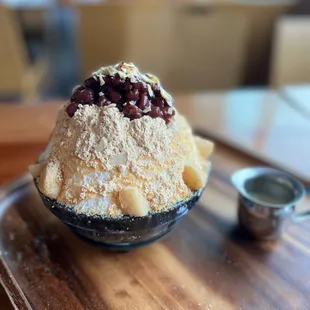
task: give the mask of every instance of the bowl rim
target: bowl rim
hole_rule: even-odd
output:
[[[88,215],[84,213],[79,213],[75,211],[73,207],[65,205],[44,195],[40,190],[36,179],[34,179],[34,183],[46,207],[55,215],[67,224],[72,226],[81,227],[81,225],[90,229],[99,225],[114,225],[128,227],[132,227],[139,223],[145,223],[142,226],[149,228],[161,225],[173,220],[176,220],[186,214],[198,200],[205,188],[200,189],[196,191],[192,191],[190,196],[186,197],[184,200],[178,201],[171,206],[171,207],[160,212],[152,212],[145,216],[136,216],[124,215],[120,217],[107,217],[100,215]]]

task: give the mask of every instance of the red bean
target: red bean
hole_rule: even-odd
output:
[[[126,94],[127,99],[130,101],[136,101],[139,97],[139,91],[136,89],[131,90],[133,91],[128,91]]]
[[[161,97],[160,88],[157,84],[154,84],[152,87],[152,89],[154,93],[155,97]]]
[[[133,87],[129,79],[130,78],[126,78],[126,80],[124,84],[124,89],[125,91],[129,91],[133,89]]]
[[[89,88],[93,90],[93,91],[97,91],[97,93],[100,89],[100,82],[98,76],[96,79],[92,76],[93,77],[90,77],[84,81],[84,86],[85,84],[86,88]]]
[[[69,117],[73,117],[75,113],[78,108],[78,104],[76,103],[71,103],[71,105],[70,103],[66,109],[66,111]]]
[[[101,107],[106,106],[112,103],[116,103],[118,110],[123,113],[125,117],[132,119],[136,119],[141,117],[146,114],[153,118],[162,117],[166,123],[170,122],[175,113],[174,110],[171,111],[170,107],[165,99],[161,96],[160,86],[157,84],[152,84],[150,85],[153,92],[149,93],[147,84],[138,78],[136,77],[136,82],[132,83],[129,77],[123,79],[117,74],[113,76],[103,76],[104,84],[100,85],[99,77],[94,78],[93,75],[84,81],[85,89],[84,85],[77,88],[71,98],[71,103],[67,108],[67,112],[70,117],[72,117],[78,108],[78,104],[95,104]],[[151,110],[147,112],[142,112],[149,107]]]
[[[139,99],[138,99],[136,104],[137,104],[138,107],[142,110],[143,110],[149,106],[149,102],[148,97],[146,94],[142,93],[141,95],[140,93]]]
[[[153,118],[161,117],[161,112],[160,108],[156,106],[152,106],[151,109],[150,113],[149,111],[148,114],[149,116]]]
[[[108,96],[112,103],[119,103],[121,101],[122,97],[120,94],[121,93],[116,92],[113,88],[108,88],[107,93],[108,91]]]
[[[155,98],[152,100],[152,104],[159,107],[160,108],[164,108],[165,104],[165,103],[164,99],[160,98]]]
[[[73,102],[81,104],[93,104],[95,101],[94,92],[93,90],[88,88],[89,89],[78,90],[77,89],[71,97],[71,102]]]
[[[123,111],[124,115],[132,120],[133,119],[137,119],[142,117],[142,115],[138,107],[134,105],[127,104],[124,108]]]
[[[145,92],[147,91],[146,84],[142,81],[134,83],[133,84],[133,88],[138,89],[141,93],[141,91]]]

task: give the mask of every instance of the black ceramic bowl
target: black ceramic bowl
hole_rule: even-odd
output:
[[[193,192],[191,196],[182,201],[178,202],[166,211],[151,214],[143,217],[129,216],[124,216],[120,218],[105,217],[96,215],[92,216],[76,213],[74,209],[47,197],[41,193],[35,180],[36,186],[39,192],[43,202],[48,209],[68,226],[75,234],[89,242],[101,245],[111,250],[125,251],[154,242],[168,233],[174,228],[178,220],[185,216],[198,200],[203,189]]]

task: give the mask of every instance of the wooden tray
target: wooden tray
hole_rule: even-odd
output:
[[[0,192],[0,251],[0,269],[1,281],[14,305],[18,309],[143,309],[285,309],[309,309],[310,284],[309,254],[310,238],[310,228],[305,222],[297,226],[292,224],[288,228],[288,232],[279,243],[256,243],[244,237],[236,230],[235,207],[236,194],[229,183],[227,175],[214,170],[208,187],[200,202],[166,239],[149,246],[123,254],[106,252],[101,248],[92,246],[78,239],[55,217],[43,206],[29,177],[24,177],[11,186]]]

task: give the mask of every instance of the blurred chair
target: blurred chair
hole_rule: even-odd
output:
[[[83,76],[88,75],[102,65],[109,65],[123,60],[129,62],[134,62],[142,70],[148,72],[152,72],[164,80],[166,72],[171,36],[171,11],[168,5],[159,1],[155,3],[146,1],[111,2],[96,4],[83,4],[77,5],[79,15],[78,38],[80,46]]]
[[[309,17],[301,17],[285,17],[280,19],[276,25],[273,51],[271,69],[270,81],[273,86],[278,86],[286,84],[293,84],[310,82],[310,21]]]
[[[0,19],[1,23],[0,32],[1,41],[0,52],[0,81],[0,99],[18,99],[24,102],[32,102],[37,99],[39,93],[39,89],[45,69],[45,64],[41,61],[34,64],[31,64],[28,58],[25,44],[17,25],[15,22],[13,13],[6,7],[0,4]]]
[[[158,76],[167,90],[175,92],[186,92],[210,89],[222,89],[235,87],[239,85],[243,76],[244,52],[246,47],[247,33],[247,18],[240,13],[219,12],[215,9],[209,12],[208,6],[178,5],[169,5],[168,3],[147,1],[113,3],[109,2],[95,5],[78,5],[80,18],[78,36],[80,41],[83,71],[85,77],[99,66],[114,63],[122,60],[135,62],[142,71],[151,72]]]
[[[169,79],[169,87],[176,92],[185,92],[233,88],[238,86],[242,82],[244,73],[244,59],[247,43],[247,17],[243,14],[232,12],[222,12],[216,6],[202,5],[192,5],[182,5],[175,8],[175,20],[172,50],[174,55],[171,59]]]
[[[215,5],[220,12],[238,13],[247,17],[248,21],[247,29],[248,33],[248,37],[246,45],[246,51],[244,59],[245,64],[244,81],[245,85],[264,85],[268,83],[269,67],[271,50],[271,46],[274,27],[278,17],[291,10],[298,1],[299,0],[261,0],[257,1],[243,0],[236,0],[230,1],[218,1]]]

